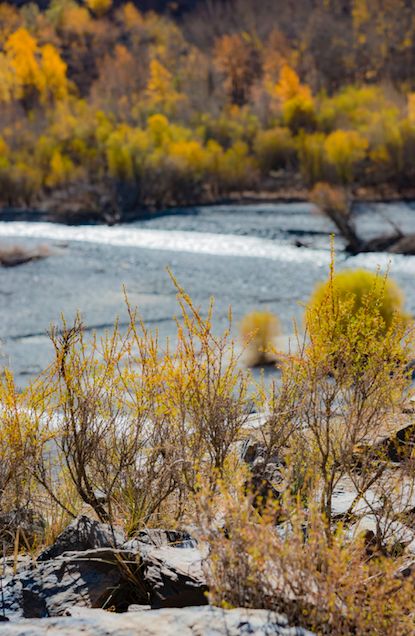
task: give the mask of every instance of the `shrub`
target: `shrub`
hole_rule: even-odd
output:
[[[364,130],[371,124],[376,116],[380,113],[384,116],[391,116],[395,121],[399,114],[396,104],[388,100],[384,91],[375,86],[363,86],[359,87],[351,86],[347,86],[334,95],[329,97],[323,97],[320,102],[318,110],[318,122],[320,127],[327,132],[331,132],[337,128]]]
[[[266,311],[254,311],[246,316],[242,321],[240,328],[242,340],[245,346],[248,357],[248,364],[251,366],[261,366],[275,362],[275,355],[273,351],[275,344],[275,337],[280,334],[280,324],[278,318],[271,313]]]
[[[214,487],[217,479],[233,473],[235,465],[235,445],[248,418],[247,373],[241,369],[227,329],[221,337],[212,333],[212,307],[205,319],[183,290],[177,286],[182,315],[177,324],[177,349],[163,350],[156,335],[149,332],[137,318],[135,311],[128,305],[130,324],[125,334],[121,334],[117,326],[100,341],[94,337],[89,343],[79,316],[71,326],[63,322],[61,328],[52,330],[51,337],[55,352],[54,362],[31,389],[33,398],[30,415],[35,423],[42,422],[47,434],[32,469],[39,486],[68,515],[75,516],[82,505],[89,505],[100,520],[112,523],[121,520],[129,532],[164,519],[173,526],[188,513],[200,479]],[[48,450],[48,441],[52,438],[57,448],[52,459]],[[55,414],[58,410],[61,415],[57,427]],[[65,495],[71,491],[70,501]]]
[[[324,177],[326,157],[325,159],[324,145],[326,137],[323,133],[318,132],[309,134],[304,133],[299,136],[299,153],[300,171],[307,184],[313,184],[319,181]]]
[[[404,318],[404,298],[403,293],[395,281],[389,278],[383,278],[378,274],[362,269],[345,270],[334,275],[332,279],[318,285],[309,302],[312,307],[323,306],[331,294],[335,294],[336,300],[350,301],[350,317],[358,315],[370,302],[376,304],[379,309],[379,315],[382,321],[382,331],[390,329],[395,313],[399,318]]]
[[[238,607],[259,608],[286,614],[290,624],[299,624],[318,634],[329,634],[333,636],[347,636],[351,634],[379,634],[388,633],[400,636],[413,631],[412,607],[415,601],[413,576],[406,578],[397,575],[397,567],[403,567],[404,560],[393,561],[382,555],[373,560],[368,559],[362,541],[350,542],[340,529],[330,541],[325,537],[323,519],[314,508],[306,514],[295,502],[291,507],[292,515],[286,527],[274,528],[275,504],[268,502],[267,512],[260,517],[252,505],[252,498],[235,494],[234,490],[225,492],[222,501],[223,527],[218,528],[214,514],[217,510],[217,497],[201,498],[199,519],[202,535],[209,545],[209,555],[205,564],[209,590],[209,599],[212,604],[226,608]]]
[[[261,171],[266,174],[273,170],[293,168],[296,158],[296,144],[288,128],[276,128],[274,129],[259,132],[255,140],[254,149]]]
[[[337,130],[329,135],[326,139],[325,144],[325,150],[328,162],[335,168],[338,177],[342,183],[347,184],[352,182],[355,174],[356,166],[365,158],[368,147],[368,140],[355,131]]]
[[[299,342],[296,355],[287,355],[281,363],[282,374],[280,384],[271,388],[264,425],[261,429],[265,446],[263,461],[265,479],[269,457],[278,463],[278,492],[264,497],[260,507],[256,488],[249,489],[237,473],[233,482],[221,488],[219,493],[202,491],[198,500],[198,522],[209,548],[206,569],[212,603],[228,607],[240,605],[278,611],[287,614],[292,622],[301,624],[316,632],[336,635],[390,633],[401,635],[413,632],[414,574],[403,575],[406,559],[402,552],[402,535],[396,529],[398,520],[405,518],[412,506],[413,462],[409,446],[407,463],[402,461],[395,474],[390,473],[387,452],[375,443],[380,434],[400,424],[410,382],[405,366],[410,343],[404,322],[395,317],[386,333],[381,313],[381,294],[369,294],[364,306],[353,315],[354,295],[340,298],[333,282],[334,262],[330,285],[323,303],[307,309],[306,324],[309,341]],[[352,484],[356,494],[343,514],[334,511],[335,488],[342,489],[346,483]],[[374,535],[359,536],[355,521],[369,511],[375,527]],[[394,550],[401,543],[401,552]]]
[[[313,130],[316,124],[315,115],[314,104],[311,98],[308,98],[301,95],[298,95],[286,101],[283,106],[283,117],[285,123],[294,134],[298,133],[302,130]]]
[[[275,87],[274,92],[280,103],[284,122],[287,127],[295,134],[302,130],[309,130],[315,127],[316,120],[314,102],[312,94],[310,89],[307,85],[301,84],[300,79],[295,70],[285,63],[281,66],[279,81]]]

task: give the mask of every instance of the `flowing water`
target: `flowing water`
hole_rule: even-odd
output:
[[[132,305],[138,305],[142,317],[163,336],[174,336],[175,326],[173,318],[177,311],[176,294],[165,268],[170,268],[178,280],[199,306],[207,307],[210,297],[215,296],[215,327],[219,330],[227,325],[228,307],[232,305],[235,329],[244,314],[254,309],[268,309],[278,314],[287,334],[291,333],[293,317],[301,321],[302,307],[316,283],[326,277],[330,256],[330,234],[334,229],[327,220],[314,213],[308,204],[276,204],[215,206],[174,211],[130,224],[112,227],[100,226],[68,226],[48,223],[0,222],[0,244],[17,244],[31,247],[44,243],[51,248],[51,257],[9,269],[0,269],[0,331],[2,362],[15,370],[19,385],[23,385],[50,361],[52,351],[46,334],[50,324],[58,322],[62,312],[69,321],[79,309],[87,324],[101,332],[119,316],[122,324],[126,319],[122,290],[125,284]],[[406,232],[415,232],[415,205],[403,203],[359,205],[355,215],[359,231],[367,238],[391,230],[390,221]],[[341,240],[336,240],[338,251],[338,267],[391,268],[392,276],[398,280],[406,294],[408,311],[415,313],[415,257],[370,254],[349,258],[343,253]]]

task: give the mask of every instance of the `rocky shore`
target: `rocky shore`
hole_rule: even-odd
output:
[[[139,532],[129,540],[120,528],[113,528],[83,515],[74,520],[57,538],[53,545],[41,552],[36,559],[21,556],[16,563],[11,556],[6,561],[1,590],[2,634],[12,635],[65,634],[89,634],[196,635],[274,634],[284,636],[306,636],[309,632],[301,628],[290,627],[284,617],[267,611],[238,609],[226,610],[207,606],[207,587],[203,569],[204,548],[187,533],[150,528]]]

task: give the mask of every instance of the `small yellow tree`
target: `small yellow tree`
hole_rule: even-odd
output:
[[[183,101],[184,97],[175,89],[173,76],[167,68],[157,60],[153,59],[150,63],[150,75],[146,90],[148,105],[151,110],[158,111],[160,110],[167,114],[173,113],[176,109],[179,103]]]
[[[325,151],[328,161],[335,169],[338,176],[342,183],[349,184],[353,181],[356,166],[365,158],[368,147],[368,141],[359,133],[355,131],[337,130],[329,135],[325,142]]]

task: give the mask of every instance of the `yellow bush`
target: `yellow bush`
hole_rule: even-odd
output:
[[[275,356],[274,351],[275,343],[275,339],[281,332],[279,320],[275,315],[267,311],[255,311],[245,316],[241,323],[240,330],[243,344],[246,348],[249,366],[259,366],[269,364],[275,362]]]
[[[55,150],[50,161],[49,171],[46,177],[45,182],[48,187],[62,186],[70,181],[75,172],[75,168],[73,163],[70,158],[65,155],[58,150]]]
[[[309,130],[314,128],[315,124],[315,116],[314,103],[312,99],[305,95],[298,95],[285,102],[283,106],[283,114],[284,122],[290,129],[295,134],[302,130]]]
[[[364,159],[368,148],[368,141],[361,135],[355,131],[337,130],[329,135],[326,139],[325,144],[325,150],[328,161],[334,167],[341,182],[346,183],[351,183],[354,177],[356,165]]]
[[[381,330],[385,331],[391,327],[394,315],[401,318],[405,318],[403,293],[395,281],[389,278],[385,278],[376,273],[361,269],[345,270],[335,274],[332,279],[318,285],[313,293],[309,302],[309,306],[316,308],[325,304],[333,289],[336,300],[350,302],[349,317],[356,316],[370,301],[378,306],[382,323]]]
[[[93,13],[99,17],[103,16],[104,14],[108,12],[112,5],[112,0],[85,0],[88,7]]]
[[[35,88],[41,92],[44,88],[44,77],[39,66],[36,56],[38,51],[38,46],[37,41],[26,29],[21,27],[9,37],[4,46],[7,57],[15,73],[16,78],[19,84],[24,88]]]
[[[312,184],[321,180],[324,175],[325,156],[324,147],[326,136],[320,132],[308,134],[304,133],[299,136],[299,153],[300,169],[303,177],[307,183]]]
[[[44,78],[44,82],[43,97],[51,96],[55,99],[62,99],[66,97],[68,92],[68,84],[66,74],[67,66],[60,56],[55,47],[49,44],[47,44],[42,47],[41,52],[42,57],[41,62],[41,68]]]
[[[308,129],[313,127],[315,123],[315,114],[313,97],[309,87],[302,84],[296,72],[288,65],[284,64],[281,70],[279,81],[275,88],[275,93],[282,105],[282,112],[285,124],[294,132],[296,133],[302,129]]]
[[[321,127],[328,132],[340,127],[356,129],[362,131],[371,125],[372,121],[379,113],[383,116],[388,116],[394,119],[398,118],[398,110],[395,103],[388,101],[385,92],[378,87],[372,86],[364,86],[360,87],[348,86],[333,96],[324,98],[320,102],[318,110],[318,122]]]
[[[157,60],[155,59],[150,62],[150,75],[147,86],[147,99],[150,110],[156,111],[160,110],[168,114],[175,112],[178,104],[184,100],[184,96],[176,90],[174,79],[170,71]]]
[[[266,174],[273,170],[276,170],[293,166],[296,158],[296,145],[289,129],[280,127],[264,131],[260,131],[257,135],[254,144],[254,149],[261,171]]]

